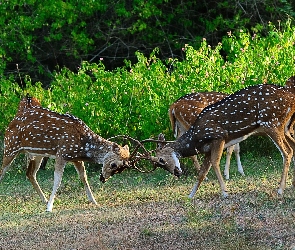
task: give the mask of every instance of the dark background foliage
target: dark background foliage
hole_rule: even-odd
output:
[[[141,0],[111,1],[102,0],[98,1],[60,0],[11,0],[1,1],[0,8],[0,25],[1,29],[0,40],[0,71],[5,77],[11,76],[21,84],[24,84],[21,80],[25,75],[29,75],[33,82],[41,81],[46,88],[53,78],[53,71],[65,67],[75,72],[80,66],[82,61],[97,62],[102,60],[107,69],[111,70],[123,65],[125,59],[136,62],[135,52],[139,51],[148,56],[155,47],[159,47],[159,55],[160,59],[174,58],[183,59],[184,55],[182,49],[186,43],[198,49],[203,38],[207,38],[208,44],[216,45],[227,32],[247,28],[251,33],[260,32],[262,35],[269,22],[279,25],[290,17],[294,16],[294,1],[288,0],[211,0],[193,1],[157,0],[145,1]]]

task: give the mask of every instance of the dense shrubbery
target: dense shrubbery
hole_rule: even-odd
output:
[[[244,27],[250,31],[265,34],[268,21],[278,24],[277,20],[285,21],[289,16],[294,17],[294,3],[289,0],[239,0],[174,1],[168,0],[105,1],[49,0],[29,0],[9,1],[1,1],[0,8],[0,74],[11,75],[18,81],[20,76],[29,75],[33,82],[41,81],[44,86],[48,87],[54,76],[53,71],[64,66],[75,72],[81,61],[88,61],[98,63],[100,58],[103,57],[105,66],[110,70],[122,65],[124,57],[136,63],[135,51],[139,51],[147,57],[155,47],[159,48],[159,58],[164,59],[171,57],[181,59],[185,58],[181,48],[187,43],[197,49],[202,38],[206,38],[212,46],[216,45],[228,30],[234,31]]]
[[[27,92],[40,99],[44,106],[62,113],[69,112],[84,120],[92,129],[105,137],[121,134],[129,134],[141,139],[156,135],[161,132],[171,135],[167,112],[169,105],[179,97],[192,91],[218,91],[230,93],[246,86],[265,82],[276,83],[283,85],[286,79],[295,73],[294,66],[295,52],[294,48],[295,34],[295,29],[287,24],[283,30],[276,30],[273,26],[269,26],[269,33],[268,37],[253,36],[241,30],[235,34],[228,34],[214,50],[204,39],[198,51],[188,45],[183,48],[187,58],[181,62],[172,58],[163,63],[157,56],[157,48],[147,59],[142,53],[136,53],[138,61],[135,65],[126,60],[125,66],[112,71],[106,70],[102,62],[97,64],[84,62],[76,74],[66,68],[55,74],[50,89],[44,90],[40,83],[32,85],[29,78],[23,80],[24,90],[10,80],[2,81],[0,100],[1,104],[0,111],[4,118],[0,122],[0,130],[4,131],[7,124],[12,118],[16,111],[19,98]],[[228,58],[221,57],[221,50],[226,50]]]

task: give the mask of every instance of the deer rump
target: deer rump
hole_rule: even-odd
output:
[[[251,135],[257,133],[261,133],[268,134],[270,129],[281,125],[280,121],[287,119],[291,120],[292,114],[288,114],[280,112],[280,108],[286,106],[291,106],[290,102],[294,102],[294,96],[281,87],[274,85],[267,84],[267,85],[257,85],[246,88],[226,97],[220,101],[206,107],[199,115],[187,133],[181,136],[178,141],[184,145],[189,144],[193,140],[195,144],[194,152],[185,147],[181,147],[186,149],[179,153],[184,157],[192,155],[197,151],[205,154],[211,150],[211,141],[221,139],[225,141],[225,147],[233,145],[245,139]]]

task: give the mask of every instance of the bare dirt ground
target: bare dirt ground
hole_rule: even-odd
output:
[[[87,204],[77,210],[64,210],[51,213],[45,213],[36,214],[26,218],[21,218],[17,225],[6,226],[1,224],[0,249],[110,249],[217,249],[295,249],[295,208],[289,205],[294,203],[294,196],[281,199],[273,199],[266,207],[256,193],[252,192],[247,194],[235,195],[229,199],[223,200],[218,195],[209,200],[194,199],[193,201],[165,202],[142,202],[120,206],[111,206],[97,207]]]

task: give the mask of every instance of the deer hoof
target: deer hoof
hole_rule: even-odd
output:
[[[228,198],[228,193],[225,191],[223,191],[222,194],[223,198]]]
[[[277,192],[279,196],[282,196],[283,194],[283,189],[281,188],[279,188]]]

